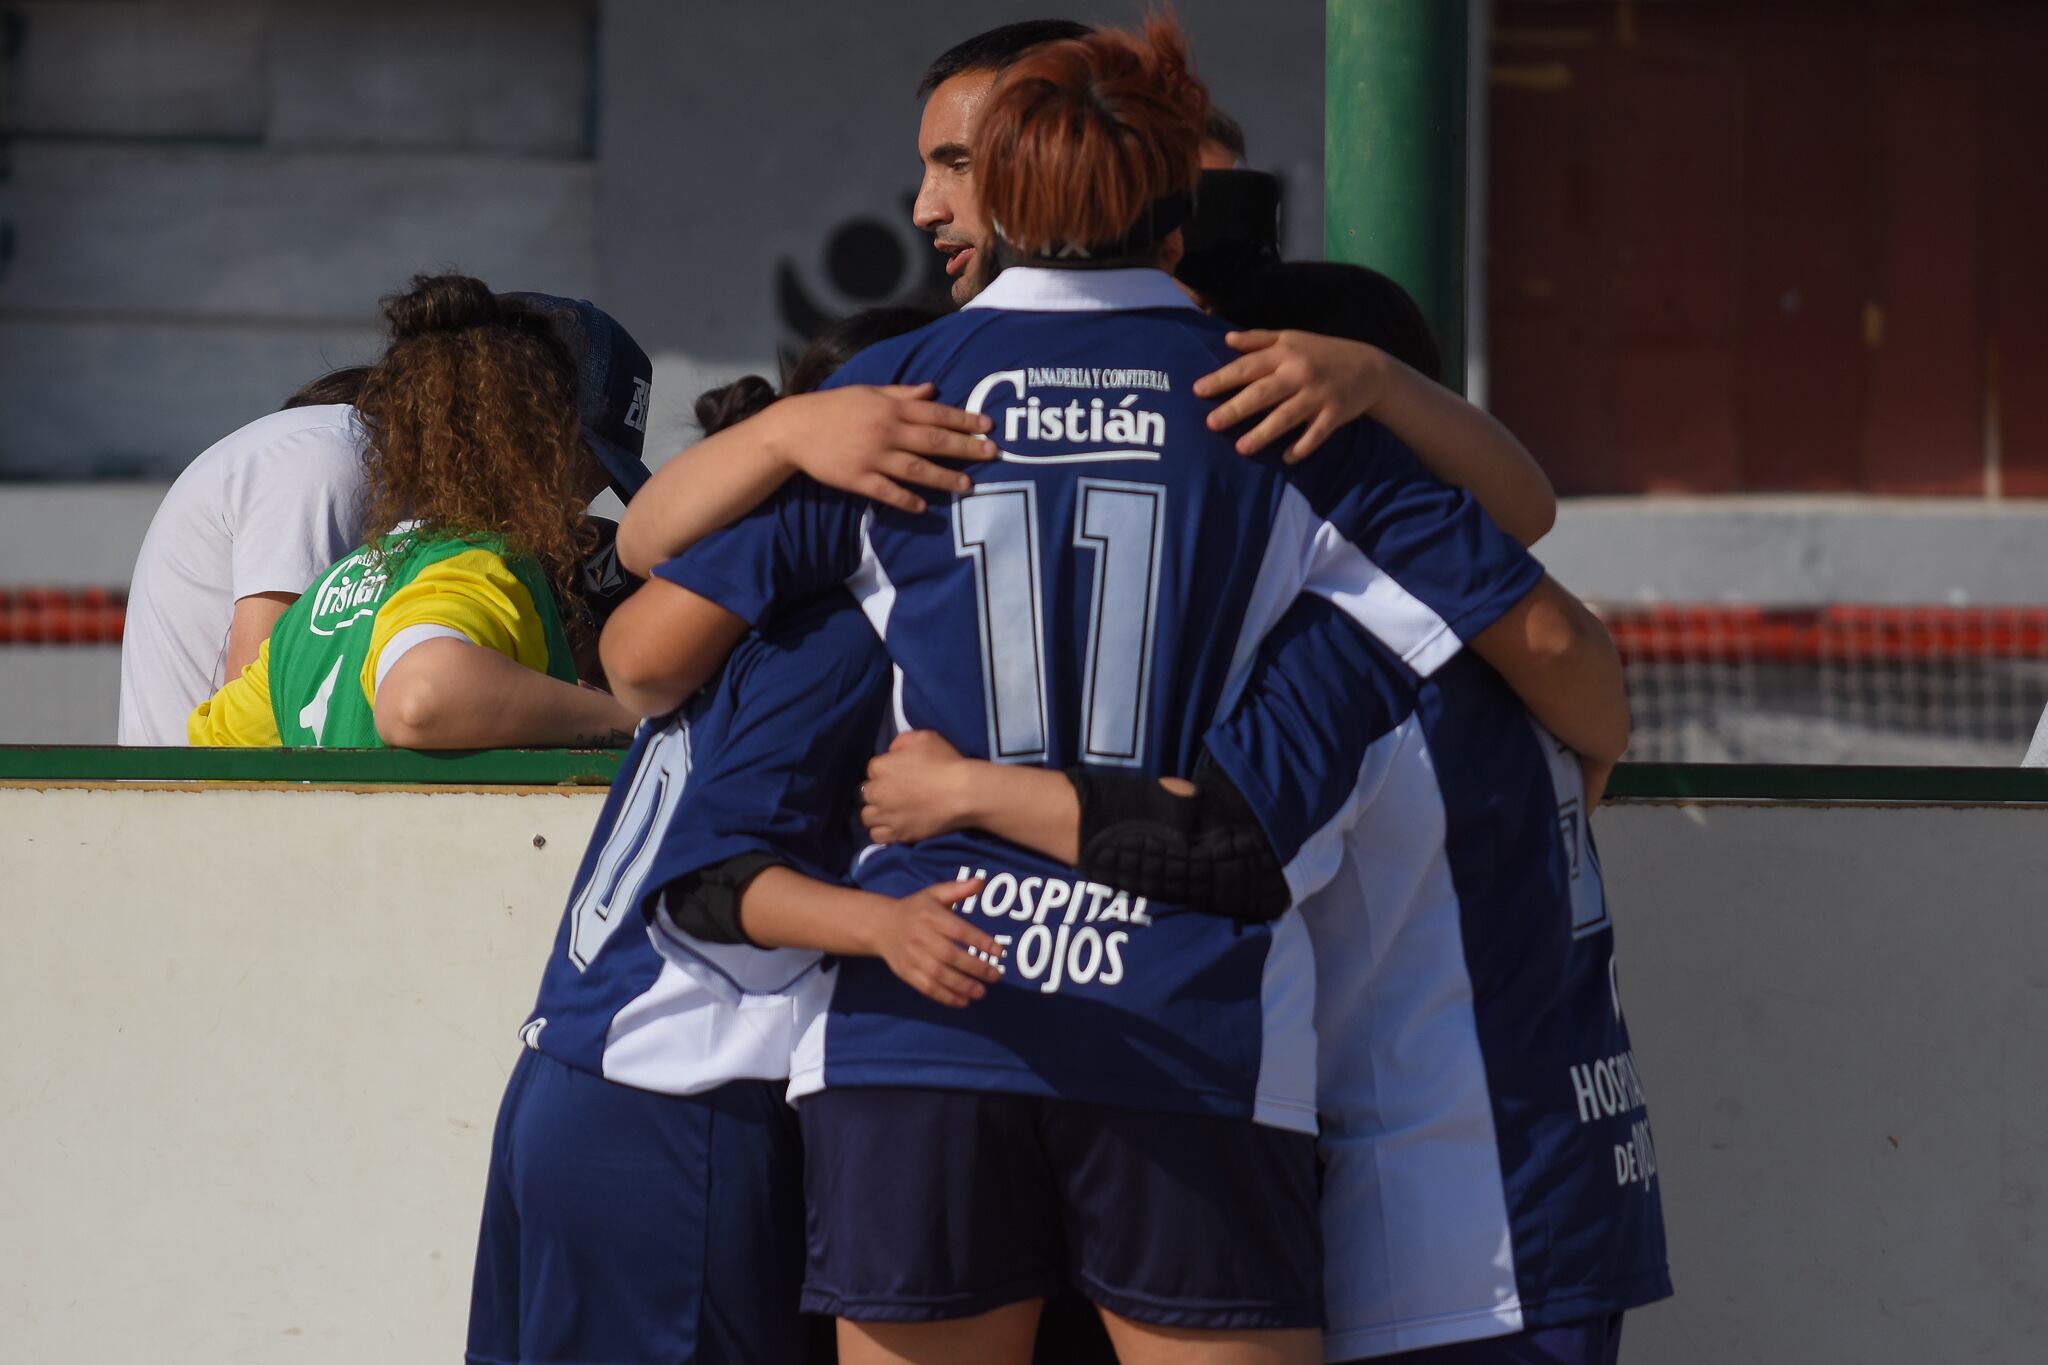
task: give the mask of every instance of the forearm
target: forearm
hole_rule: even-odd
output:
[[[1220,770],[1210,769],[1200,782],[1080,769],[1072,773],[963,759],[957,766],[948,826],[980,828],[1069,865],[1090,878],[1137,894],[1181,904],[1198,911],[1253,922],[1268,922],[1289,908],[1292,897],[1276,853],[1248,803]]]
[[[414,647],[392,667],[376,693],[375,718],[379,736],[390,746],[421,749],[617,746],[630,739],[632,719],[611,695],[548,677],[494,651],[460,640],[434,639]]]
[[[845,956],[871,956],[876,954],[876,918],[893,910],[895,904],[882,896],[816,880],[781,865],[763,870],[749,881],[739,898],[739,923],[748,940],[763,948],[802,948]]]
[[[1501,529],[1527,547],[1551,530],[1556,516],[1556,495],[1546,475],[1518,438],[1489,414],[1392,357],[1377,353],[1385,368],[1383,394],[1372,415],[1405,444],[1439,480],[1468,491]]]
[[[683,451],[658,470],[625,509],[616,537],[620,564],[642,578],[650,576],[655,565],[678,554],[712,532],[733,523],[768,499],[795,469],[780,456],[772,412],[764,412],[714,434]]]
[[[253,662],[278,621],[300,594],[286,592],[264,592],[245,596],[235,600],[223,663],[224,680],[234,680]]]
[[[1049,769],[994,763],[983,760],[962,760],[962,791],[952,825],[982,829],[1071,866],[1079,861],[1081,808],[1075,789],[1064,773]]]
[[[1628,702],[1622,664],[1610,634],[1586,606],[1547,576],[1525,599],[1472,641],[1472,647],[1499,671],[1534,716],[1562,742],[1596,765],[1618,761],[1629,740]]]

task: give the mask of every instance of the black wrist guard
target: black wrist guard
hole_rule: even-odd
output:
[[[1080,767],[1066,770],[1081,803],[1079,871],[1091,879],[1154,899],[1247,923],[1268,923],[1287,911],[1292,899],[1275,851],[1248,803],[1219,768],[1205,761],[1197,771],[1195,796],[1174,796],[1150,776],[1105,773]]]

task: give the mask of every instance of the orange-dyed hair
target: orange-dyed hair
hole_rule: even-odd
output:
[[[1192,73],[1184,32],[1170,13],[1148,16],[1140,33],[1107,29],[1033,49],[1002,73],[980,112],[971,157],[984,212],[1009,245],[1026,256],[1054,257],[1063,249],[1115,242],[1128,234],[1155,201],[1194,187],[1209,108],[1208,91]]]

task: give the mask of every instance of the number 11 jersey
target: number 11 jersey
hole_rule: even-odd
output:
[[[1425,676],[1532,589],[1542,570],[1463,495],[1436,482],[1380,427],[1354,423],[1301,466],[1238,456],[1191,385],[1232,358],[1224,322],[1202,315],[1160,271],[1010,269],[964,311],[862,353],[840,371],[833,385],[934,382],[939,400],[989,415],[998,459],[968,467],[974,488],[911,516],[797,481],[758,511],[656,571],[755,623],[833,583],[850,586],[892,660],[895,728],[936,730],[969,756],[1063,768],[1081,763],[1161,775],[1190,772],[1209,726],[1244,681],[1260,639],[1300,592],[1325,596]],[[1005,979],[964,1012],[929,1003],[868,958],[840,963],[829,1011],[806,1028],[793,1068],[792,1095],[830,1085],[890,1085],[1002,1091],[1246,1117],[1304,1131],[1314,1130],[1313,953],[1297,915],[1251,927],[1130,896],[977,830],[866,852],[854,871],[859,886],[894,897],[967,874],[987,884],[961,911],[1009,946]]]

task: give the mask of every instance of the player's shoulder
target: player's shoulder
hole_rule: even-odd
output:
[[[856,692],[887,675],[888,660],[882,643],[849,592],[836,586],[777,613],[759,629],[749,633],[735,651],[727,668],[735,684],[741,687],[779,681],[807,692]]]
[[[958,311],[941,316],[915,330],[877,342],[850,358],[823,387],[843,387],[849,385],[923,382],[986,323],[987,314],[976,311]]]

